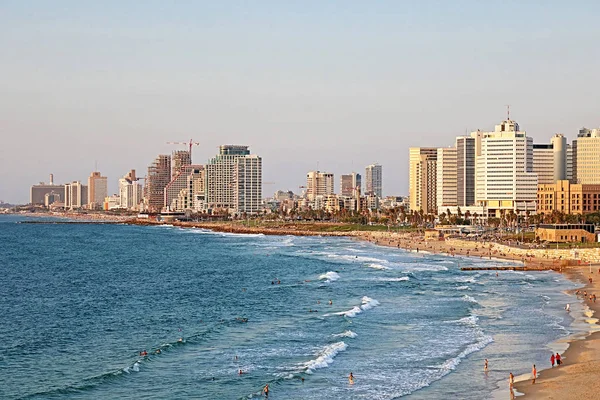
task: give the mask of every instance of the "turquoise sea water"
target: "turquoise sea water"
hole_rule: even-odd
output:
[[[505,382],[509,372],[525,373],[535,362],[541,370],[549,360],[548,344],[571,333],[571,319],[562,308],[573,299],[562,292],[576,286],[556,273],[488,272],[460,272],[459,266],[496,265],[501,261],[413,253],[343,238],[300,237],[220,234],[197,229],[111,225],[19,224],[20,217],[4,216],[0,218],[0,398],[57,399],[139,398],[154,399],[229,399],[258,398],[263,385],[270,383],[270,399],[393,399],[405,396],[411,399],[486,399]],[[491,372],[483,374],[483,359],[489,359]],[[352,371],[357,383],[349,386],[347,376]]]

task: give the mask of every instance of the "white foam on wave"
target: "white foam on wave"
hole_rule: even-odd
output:
[[[133,364],[132,369],[135,372],[139,372],[140,370],[139,366],[140,366],[139,362],[137,362]]]
[[[414,264],[403,264],[401,270],[405,272],[415,272],[430,271],[437,272],[444,271],[448,271],[448,268],[442,265],[438,265],[424,264],[412,263]]]
[[[355,306],[351,309],[346,311],[324,314],[324,317],[335,315],[338,315],[347,317],[352,318],[364,311],[374,308],[380,304],[378,301],[367,296],[363,296],[361,300],[361,306]]]
[[[367,296],[363,296],[362,301],[361,309],[364,310],[368,310],[379,305],[380,304],[378,301]]]
[[[465,277],[458,277],[454,279],[455,282],[468,283],[475,283],[476,281],[475,277],[469,276]]]
[[[461,298],[465,301],[473,303],[478,303],[477,300],[472,297],[468,295],[465,295]]]
[[[479,319],[476,315],[471,315],[467,317],[464,317],[456,321],[458,323],[470,325],[474,325],[473,326],[477,325],[477,323]]]
[[[357,336],[358,335],[354,332],[350,330],[347,330],[342,333],[338,334],[334,334],[331,336],[336,337],[341,337],[356,338]]]
[[[387,261],[385,260],[372,257],[359,256],[351,255],[329,254],[327,254],[327,257],[332,258],[339,259],[347,261],[366,262],[379,263],[384,263]]]
[[[330,282],[338,280],[340,277],[341,276],[337,273],[333,271],[330,271],[326,273],[319,276],[319,280],[325,280],[328,282]]]
[[[369,268],[381,270],[389,270],[390,268],[380,264],[375,263],[372,263],[367,265],[368,269]]]
[[[456,290],[470,290],[469,286],[458,286],[460,287],[456,287]]]
[[[445,375],[455,369],[460,363],[462,359],[466,357],[470,354],[474,352],[478,351],[484,348],[489,344],[493,342],[493,338],[491,336],[483,335],[477,342],[469,345],[460,353],[457,356],[447,360],[439,367],[442,372]]]
[[[303,364],[303,368],[307,374],[311,374],[317,369],[324,368],[328,367],[334,361],[334,357],[340,352],[346,350],[347,346],[343,341],[341,341],[326,346],[318,353],[318,357]]]
[[[406,276],[404,277],[386,278],[377,278],[373,279],[373,281],[386,282],[395,282],[408,281],[410,278]]]

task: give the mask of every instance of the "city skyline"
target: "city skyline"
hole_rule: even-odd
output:
[[[600,88],[596,75],[600,62],[594,43],[600,29],[592,18],[600,11],[600,3],[584,2],[573,5],[548,2],[542,11],[535,5],[510,2],[501,6],[470,1],[428,7],[425,1],[413,4],[340,2],[298,5],[271,3],[248,5],[242,3],[174,5],[166,11],[156,3],[122,5],[109,1],[101,6],[67,1],[61,6],[18,2],[3,4],[0,41],[11,55],[0,67],[5,80],[3,84],[0,160],[0,199],[14,203],[27,203],[27,187],[54,173],[60,184],[76,180],[84,182],[97,161],[99,170],[109,178],[109,193],[117,193],[117,179],[132,168],[141,172],[157,154],[170,154],[174,148],[165,142],[194,140],[201,144],[194,149],[194,163],[205,164],[221,143],[246,143],[263,156],[264,181],[276,182],[277,189],[296,190],[308,170],[323,169],[338,176],[377,161],[386,168],[385,194],[408,195],[408,147],[451,146],[455,137],[478,129],[489,131],[505,114],[505,104],[511,104],[511,118],[519,121],[536,143],[545,143],[558,132],[571,141],[581,127],[598,128],[597,95]],[[27,164],[20,155],[27,153],[36,162]]]

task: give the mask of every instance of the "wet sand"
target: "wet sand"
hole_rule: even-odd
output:
[[[550,368],[540,371],[536,381],[533,385],[530,380],[515,383],[515,389],[520,393],[524,393],[523,399],[600,399],[600,383],[597,379],[600,375],[600,331],[596,331],[584,339],[573,341],[562,356],[563,364],[559,367],[551,368],[550,361],[544,366],[538,366],[538,371],[542,368]],[[587,291],[588,295],[593,294],[600,297],[600,282],[599,265],[594,265],[592,269],[592,284],[589,283],[589,267],[570,267],[565,273],[571,279],[582,284],[581,292]],[[588,298],[584,301],[597,317],[600,307],[600,298],[595,303]],[[508,393],[506,398],[510,398]]]

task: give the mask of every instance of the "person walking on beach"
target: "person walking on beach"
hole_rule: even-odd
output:
[[[537,375],[537,370],[535,364],[533,364],[532,371],[532,384],[535,384],[535,382]]]
[[[488,359],[485,359],[484,364],[484,372],[487,373],[488,371]]]
[[[512,372],[509,375],[509,387],[512,393],[514,382],[514,376]]]
[[[556,358],[555,356],[557,366],[561,365],[562,363],[561,357],[559,353],[556,353]]]
[[[550,358],[551,364],[553,368],[555,364],[555,356],[553,352]]]

